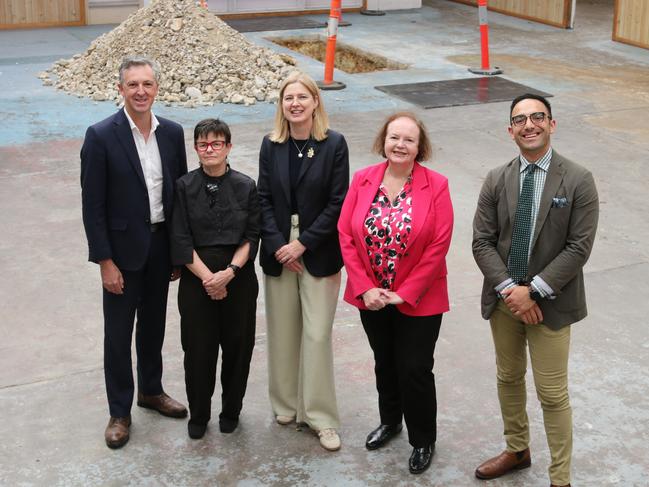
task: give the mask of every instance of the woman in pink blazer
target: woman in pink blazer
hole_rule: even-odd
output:
[[[380,425],[367,436],[366,446],[370,451],[379,448],[401,431],[404,417],[413,451],[409,460],[409,471],[415,474],[425,471],[431,463],[436,437],[436,394],[433,370],[435,345],[440,331],[442,313],[449,310],[445,258],[450,244],[453,222],[453,213],[447,178],[419,164],[431,156],[431,147],[424,125],[410,112],[398,112],[387,119],[374,143],[374,151],[386,157],[386,161],[358,171],[354,176],[343,206],[338,225],[342,255],[348,277],[344,299],[360,309],[360,317],[374,354],[376,379],[379,396]]]

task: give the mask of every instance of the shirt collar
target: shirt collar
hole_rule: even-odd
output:
[[[158,120],[155,116],[153,112],[151,112],[151,133],[154,132],[159,125],[159,121]],[[135,129],[139,131],[139,130],[130,116],[125,107],[123,110],[126,117],[130,126],[131,130]]]
[[[552,148],[550,147],[546,153],[538,160],[536,162],[537,169],[541,169],[546,172],[548,171],[551,160],[552,154]],[[520,159],[520,165],[519,170],[521,173],[524,172],[531,163],[521,154],[519,157]]]

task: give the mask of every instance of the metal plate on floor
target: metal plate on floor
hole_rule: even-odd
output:
[[[272,31],[301,29],[318,28],[325,28],[327,24],[326,20],[319,21],[306,18],[299,16],[265,16],[246,19],[222,19],[231,27],[240,32],[251,32]],[[341,22],[338,26],[347,26],[352,24],[345,22]]]
[[[522,94],[528,93],[551,97],[552,95],[525,85],[513,82],[500,77],[491,77],[485,76],[454,80],[436,81],[406,84],[375,86],[376,89],[426,109],[433,108],[469,105],[476,104],[509,101]]]

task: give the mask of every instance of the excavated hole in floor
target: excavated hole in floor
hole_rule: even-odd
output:
[[[335,68],[349,74],[373,72],[377,71],[396,70],[407,69],[409,65],[390,60],[382,56],[363,51],[359,49],[338,42],[336,46]],[[326,40],[318,37],[273,37],[267,39],[277,44],[287,48],[301,53],[324,63],[326,51]]]

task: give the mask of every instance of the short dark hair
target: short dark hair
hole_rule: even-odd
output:
[[[205,137],[211,133],[224,136],[227,145],[231,144],[231,132],[228,125],[220,119],[209,118],[200,121],[195,127],[194,132],[194,143],[195,145],[198,139],[201,136]]]
[[[407,118],[413,121],[419,129],[419,137],[418,152],[415,158],[415,162],[423,162],[429,160],[432,155],[432,146],[429,139],[425,125],[423,123],[414,113],[406,111],[402,111],[391,114],[385,121],[374,141],[372,151],[387,158],[384,148],[389,124],[399,118]]]
[[[516,97],[512,102],[510,108],[510,113],[509,117],[511,121],[511,119],[514,107],[520,102],[526,99],[532,99],[540,101],[544,104],[548,111],[549,118],[552,118],[552,113],[551,106],[548,100],[544,97],[540,95],[528,93],[526,93]]]

